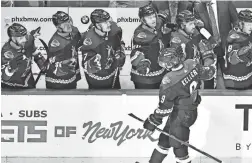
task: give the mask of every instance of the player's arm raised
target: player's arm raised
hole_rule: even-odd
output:
[[[34,58],[35,63],[37,64],[40,70],[44,72],[45,71],[46,71],[48,64],[46,61],[45,57],[42,55],[38,48],[38,45],[36,45],[36,34],[37,32],[34,33],[33,30],[29,36],[28,34],[28,46],[30,45],[32,48],[32,54]]]
[[[144,42],[141,38],[147,37],[145,33],[143,32],[139,32],[137,36],[133,41],[133,45],[134,43],[133,49],[130,55],[131,61],[132,66],[136,68],[133,69],[135,69],[141,74],[147,74],[150,70],[151,61],[150,60],[145,58],[145,51],[146,45],[142,45],[144,44]]]
[[[214,54],[213,46],[210,42],[204,39],[202,39],[199,43],[199,47],[202,58],[205,66],[211,66],[209,65],[215,64],[216,60],[217,62],[217,57],[215,53]]]

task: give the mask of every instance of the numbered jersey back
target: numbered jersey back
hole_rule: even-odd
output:
[[[198,70],[199,70],[198,66],[200,66],[193,60],[189,59],[184,62],[184,68],[178,71],[171,72],[168,74],[170,77],[171,82],[170,82],[169,89],[172,91],[176,92],[177,96],[182,97],[187,97],[191,95],[195,90],[199,88],[200,84],[200,82],[198,79],[200,74]],[[162,89],[165,89],[165,86],[162,86]]]

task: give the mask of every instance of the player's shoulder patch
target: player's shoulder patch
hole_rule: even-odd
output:
[[[50,46],[52,47],[56,47],[60,46],[60,42],[56,39],[55,39],[51,42]]]
[[[136,37],[140,39],[148,38],[147,37],[147,36],[145,32],[142,32],[138,33]]]
[[[14,54],[10,51],[6,51],[5,53],[4,51],[4,57],[10,59],[14,58]]]
[[[162,84],[164,85],[172,83],[171,82],[171,80],[169,76],[167,75],[165,75],[162,80]]]
[[[181,39],[178,37],[173,37],[171,41],[173,43],[177,44],[181,43]]]
[[[88,46],[92,45],[92,41],[91,38],[87,38],[83,41],[83,45]]]

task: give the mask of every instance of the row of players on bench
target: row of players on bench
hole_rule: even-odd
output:
[[[82,64],[89,89],[121,89],[119,77],[120,71],[125,63],[125,45],[122,39],[122,29],[116,23],[112,21],[109,13],[101,9],[95,9],[90,16],[92,24],[87,32],[81,34],[73,24],[71,17],[63,11],[59,11],[52,16],[53,23],[57,29],[48,44],[47,57],[46,60],[36,48],[34,41],[40,31],[34,30],[29,33],[23,25],[15,23],[8,27],[7,33],[10,39],[6,42],[2,48],[2,80],[1,84],[2,88],[35,88],[37,83],[34,79],[31,69],[32,57],[42,72],[46,74],[46,88],[53,89],[76,89],[77,83],[81,78],[78,57],[78,51],[82,52]],[[147,5],[139,8],[139,16],[141,23],[134,32],[133,39],[134,48],[131,53],[131,77],[136,89],[158,89],[165,74],[178,65],[188,59],[195,59],[204,66],[209,66],[216,63],[216,56],[213,50],[218,44],[220,40],[207,36],[208,40],[203,37],[204,33],[199,33],[204,25],[202,21],[196,19],[191,11],[185,10],[176,16],[177,25],[172,25],[168,19],[168,13],[164,12],[157,13],[151,5]],[[238,46],[238,49],[229,49],[230,54],[229,61],[231,61],[230,66],[236,66],[237,63],[242,63],[244,69],[251,65],[251,46],[244,45]],[[231,31],[232,35],[227,39],[238,40],[241,36],[243,41],[248,39],[250,33],[244,33],[245,23],[252,22],[252,13],[248,10],[244,10],[239,13],[240,18],[244,23],[244,27],[236,27]],[[202,38],[193,46],[188,48],[185,44],[192,39],[194,35]],[[239,49],[239,54],[235,51]],[[232,82],[240,82],[235,80]]]

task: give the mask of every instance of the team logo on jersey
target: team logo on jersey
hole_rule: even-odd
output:
[[[138,38],[142,39],[147,37],[147,36],[144,32],[140,32],[137,36],[137,38]]]
[[[164,78],[162,80],[162,84],[169,84],[171,81],[169,77],[168,76],[164,76]]]
[[[230,38],[235,39],[237,39],[241,37],[236,33],[235,33],[231,35]]]
[[[174,43],[178,44],[181,43],[181,39],[179,37],[176,37],[172,38],[171,42]]]
[[[51,47],[57,47],[61,44],[60,43],[58,40],[54,39],[51,43]]]
[[[90,38],[86,38],[83,43],[83,44],[87,46],[92,45],[92,40]]]
[[[5,58],[11,59],[14,58],[14,54],[10,51],[6,51],[4,54]]]
[[[113,57],[115,53],[115,51],[112,46],[107,45],[107,48],[106,48],[108,52],[107,55],[108,53],[107,58],[107,62],[105,68],[105,69],[109,69],[111,66],[113,62]]]

